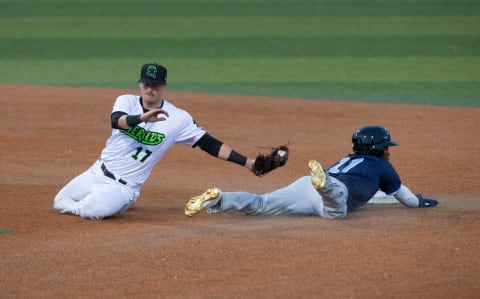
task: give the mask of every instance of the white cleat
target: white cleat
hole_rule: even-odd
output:
[[[310,167],[311,173],[311,180],[312,184],[316,190],[320,190],[324,188],[326,181],[326,174],[324,170],[318,161],[314,160],[310,160],[308,164],[309,169]]]
[[[217,203],[211,202],[217,199],[220,195],[221,194],[221,190],[217,188],[211,188],[202,194],[194,197],[189,200],[186,205],[185,210],[185,215],[191,217],[195,215],[199,212],[204,208],[212,206],[216,204]]]

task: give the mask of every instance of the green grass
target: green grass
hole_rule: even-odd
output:
[[[11,233],[15,230],[11,229],[0,229],[0,234],[4,234]]]
[[[273,96],[321,98],[480,107],[480,0],[448,1],[422,0],[415,1],[395,0],[338,0],[334,1],[292,0],[259,1],[251,0],[174,0],[166,1],[144,0],[137,1],[93,0],[0,0],[0,64],[0,83],[112,87],[135,88],[140,66],[146,62],[156,61],[169,67],[169,90],[176,90]]]

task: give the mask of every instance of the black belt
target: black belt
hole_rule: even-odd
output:
[[[105,176],[106,176],[116,181],[117,181],[117,180],[113,173],[110,172],[106,167],[104,163],[102,163],[101,168]],[[118,181],[119,182],[124,185],[127,185],[127,182],[124,180],[120,178]]]

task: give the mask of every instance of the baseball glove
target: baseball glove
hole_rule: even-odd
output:
[[[253,170],[254,174],[258,176],[262,176],[268,173],[277,168],[285,165],[288,159],[289,149],[286,145],[284,145],[277,147],[271,149],[270,153],[259,153],[256,157]]]

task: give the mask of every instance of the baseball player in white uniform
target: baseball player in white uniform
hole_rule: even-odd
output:
[[[112,134],[108,139],[99,159],[87,170],[72,180],[58,192],[54,200],[54,208],[61,213],[67,213],[97,220],[110,216],[126,212],[135,202],[139,196],[142,184],[146,181],[157,162],[161,159],[169,148],[176,144],[183,144],[193,148],[197,146],[215,157],[245,166],[252,172],[255,160],[244,156],[235,151],[229,146],[214,138],[203,129],[197,125],[189,113],[176,107],[162,97],[166,87],[167,70],[164,66],[154,63],[146,63],[141,69],[139,84],[141,95],[121,95],[116,99],[111,116]]]

